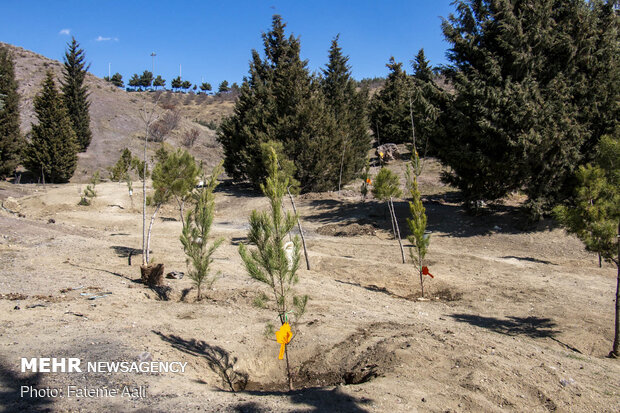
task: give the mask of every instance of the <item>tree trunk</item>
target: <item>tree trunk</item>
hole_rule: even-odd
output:
[[[394,239],[395,237],[396,239],[396,232],[394,224],[394,217],[391,210],[390,202],[388,200],[387,202],[387,206],[390,217],[393,230]]]
[[[396,230],[396,234],[395,235],[397,236],[401,252],[401,255],[403,264],[407,263],[406,262],[404,250],[402,243],[402,242],[399,229],[392,199],[392,197],[390,197],[389,205],[391,206],[391,211],[393,218],[393,222],[395,226]]]
[[[618,226],[617,242],[618,254],[616,259],[617,273],[616,297],[615,308],[615,319],[614,340],[611,353],[608,355],[611,357],[616,358],[620,357],[620,315],[620,222]]]
[[[344,160],[346,148],[346,145],[343,141],[343,150],[341,160],[339,178],[338,189],[338,193],[340,196],[341,184],[342,172],[343,170]]]
[[[161,204],[156,207],[156,208],[150,220],[150,223],[148,228],[148,232],[146,244],[146,264],[150,263],[149,262],[149,255],[150,243],[152,228],[156,215],[158,212],[161,206]]]
[[[288,354],[288,346],[285,345],[285,356],[286,360],[287,376],[289,391],[292,391],[293,389],[293,384],[292,377],[290,369],[289,359]]]
[[[142,181],[143,185],[143,205],[142,216],[143,220],[142,243],[142,255],[143,265],[148,264],[148,247],[146,244],[146,206],[147,202],[146,189],[147,150],[148,134],[148,126],[147,124],[146,132],[144,148],[144,160],[143,177]]]
[[[299,229],[302,241],[303,248],[304,250],[304,254],[307,266],[307,270],[310,270],[309,258],[308,256],[305,239],[304,233],[302,228],[301,225],[299,216],[297,214],[296,206],[294,202],[294,200],[290,191],[287,187],[287,191],[291,201],[293,209],[294,212],[297,217],[298,229]]]

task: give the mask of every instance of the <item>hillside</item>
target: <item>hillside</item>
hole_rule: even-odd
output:
[[[128,147],[137,154],[141,149],[144,126],[139,114],[145,103],[152,104],[156,94],[152,92],[126,92],[89,73],[86,80],[90,93],[92,141],[86,153],[79,154],[79,162],[72,182],[86,182],[95,170],[103,170],[114,163],[118,158],[123,148]],[[166,141],[174,146],[179,146],[183,132],[191,128],[197,128],[201,133],[191,152],[209,167],[217,163],[221,157],[221,151],[215,139],[215,131],[205,126],[209,122],[218,121],[232,112],[233,102],[213,97],[166,93],[158,101],[175,104],[182,117],[179,127]],[[27,135],[36,119],[33,108],[33,100],[40,89],[40,85],[47,70],[52,70],[57,80],[62,77],[62,63],[21,48],[2,43],[12,51],[15,64],[16,78],[19,84],[21,125],[23,133]],[[107,174],[102,172],[102,176],[106,178]]]

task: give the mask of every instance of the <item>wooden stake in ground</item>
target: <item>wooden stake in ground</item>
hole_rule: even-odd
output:
[[[307,266],[307,270],[311,270],[310,269],[309,259],[306,246],[305,238],[303,230],[301,226],[299,215],[297,213],[296,206],[294,202],[294,200],[290,191],[290,187],[287,187],[287,192],[290,198],[295,216],[297,217],[297,221],[298,227],[301,237],[303,247],[304,251],[304,254]]]
[[[393,201],[392,197],[390,197],[389,204],[394,226],[395,226],[396,230],[395,236],[396,236],[399,242],[400,249],[401,251],[402,263],[405,264],[406,260],[401,238],[398,224],[394,208]]]

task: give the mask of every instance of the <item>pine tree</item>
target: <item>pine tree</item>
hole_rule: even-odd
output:
[[[218,93],[225,93],[229,91],[230,90],[229,85],[227,80],[223,80],[219,85],[218,89]]]
[[[111,77],[110,81],[113,85],[121,88],[124,87],[124,83],[122,79],[122,75],[121,74],[117,72]]]
[[[201,288],[205,282],[209,289],[215,280],[215,276],[210,278],[209,276],[210,266],[213,261],[212,256],[216,249],[220,246],[224,239],[220,238],[216,240],[208,247],[208,240],[215,213],[215,198],[214,191],[218,183],[217,180],[222,171],[222,166],[220,163],[213,171],[209,179],[203,176],[202,181],[206,184],[193,195],[196,202],[195,208],[187,213],[183,221],[183,229],[180,239],[187,257],[188,268],[191,264],[191,269],[188,274],[188,277],[193,280],[197,288],[197,299],[201,300]]]
[[[86,74],[90,66],[85,64],[85,55],[83,49],[79,49],[79,43],[72,37],[72,42],[67,44],[68,49],[65,51],[63,74],[64,79],[61,83],[64,103],[70,117],[72,126],[76,136],[80,152],[85,152],[90,144],[92,137],[92,133],[90,127],[90,117],[89,110],[90,104],[88,100],[88,89],[85,83]]]
[[[375,136],[379,136],[382,143],[400,143],[409,142],[411,138],[410,107],[410,81],[408,76],[402,67],[402,63],[397,62],[391,57],[387,66],[390,71],[386,80],[384,87],[379,93],[375,94],[371,101],[370,116],[371,127]]]
[[[129,86],[135,89],[141,88],[141,80],[139,75],[137,74],[133,74],[128,83],[128,87]]]
[[[26,150],[24,164],[32,172],[46,182],[59,183],[68,181],[72,176],[77,165],[77,152],[79,147],[76,136],[71,124],[71,120],[64,106],[63,100],[56,88],[52,73],[50,70],[42,83],[42,89],[39,95],[34,99],[34,109],[39,123],[32,125],[31,140]]]
[[[139,85],[145,89],[151,87],[153,80],[153,73],[147,70],[145,70],[139,79]]]
[[[212,90],[212,88],[211,84],[207,82],[203,82],[200,86],[201,91],[205,92],[205,93]]]
[[[20,131],[18,83],[15,79],[14,64],[11,54],[6,47],[0,45],[0,96],[1,100],[0,107],[0,179],[13,173],[20,160],[20,154],[23,143]]]
[[[348,57],[343,55],[338,43],[339,36],[333,39],[329,52],[329,62],[323,72],[321,83],[327,106],[332,113],[335,121],[334,139],[337,145],[341,147],[341,153],[339,179],[339,190],[342,183],[346,183],[355,178],[364,167],[367,154],[371,146],[371,140],[368,132],[369,124],[367,113],[368,89],[356,90],[356,83],[351,74],[351,68],[348,64]]]
[[[222,123],[217,139],[223,144],[226,172],[236,180],[249,180],[257,187],[268,175],[261,157],[260,144],[270,140],[282,142],[286,156],[294,162],[297,169],[295,178],[300,181],[302,191],[328,190],[337,187],[341,149],[333,139],[335,126],[333,117],[329,111],[317,81],[308,73],[307,62],[300,59],[300,41],[293,36],[286,37],[284,30],[285,26],[280,16],[274,15],[271,30],[263,36],[265,60],[253,49],[249,75],[242,84],[233,115]]]
[[[250,250],[242,243],[239,247],[239,252],[249,276],[254,279],[267,285],[273,295],[280,323],[291,333],[291,323],[294,330],[296,323],[305,311],[308,295],[296,296],[292,288],[298,281],[297,271],[299,267],[300,257],[300,241],[298,236],[293,237],[291,242],[285,242],[296,223],[296,216],[288,212],[283,214],[282,199],[286,194],[289,183],[289,177],[278,168],[278,158],[272,147],[267,167],[269,172],[264,184],[261,184],[261,190],[269,200],[270,206],[270,212],[260,212],[253,210],[250,217],[250,230],[248,234],[248,241],[256,246],[256,250]],[[282,348],[279,359],[285,355],[289,390],[293,389],[292,375],[289,360],[287,342],[282,343]],[[291,313],[295,318],[290,317]]]
[[[182,84],[181,78],[180,76],[176,78],[174,78],[171,82],[171,86],[173,90],[181,88]]]
[[[165,79],[162,78],[161,75],[158,75],[153,81],[153,86],[156,87],[165,87],[165,83],[166,83]]]

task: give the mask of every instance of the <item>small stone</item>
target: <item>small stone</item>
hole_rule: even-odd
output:
[[[56,221],[52,218],[51,217],[48,221],[48,224],[54,224]]]
[[[564,379],[560,380],[560,384],[564,387],[571,385],[575,383],[575,380],[569,377],[568,379]]]
[[[17,304],[14,308],[14,310],[20,310],[21,309]]]
[[[426,402],[426,399],[424,397],[420,400],[423,402]]]

